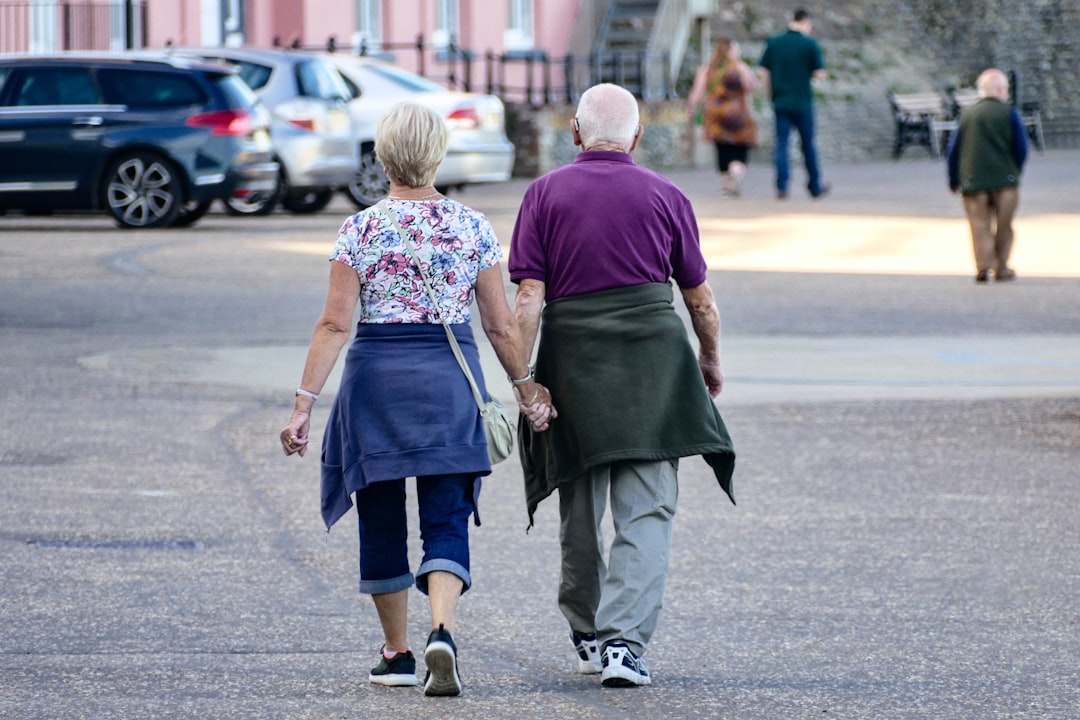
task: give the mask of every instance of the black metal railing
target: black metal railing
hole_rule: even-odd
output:
[[[594,53],[587,56],[570,55],[554,57],[542,50],[498,53],[490,50],[482,55],[459,46],[453,41],[446,45],[434,45],[421,35],[413,42],[394,43],[384,42],[373,48],[362,42],[359,46],[339,46],[333,36],[322,46],[305,46],[296,41],[288,46],[295,49],[351,53],[394,60],[399,52],[413,53],[416,73],[455,89],[484,92],[498,96],[506,102],[518,102],[534,106],[576,103],[586,88],[600,82],[612,82],[620,85],[645,100],[675,99],[677,95],[671,76],[671,59],[668,53],[650,55],[644,52],[626,52]],[[274,46],[282,47],[281,39],[275,39]],[[650,78],[661,78],[650,83]]]

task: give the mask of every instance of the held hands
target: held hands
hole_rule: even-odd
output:
[[[519,411],[526,416],[535,431],[542,432],[550,426],[550,422],[557,417],[558,413],[552,402],[549,390],[544,386],[537,383],[531,383],[527,385],[514,385],[513,390],[518,403]]]
[[[310,413],[297,409],[293,413],[289,423],[280,431],[279,438],[284,454],[288,456],[298,453],[302,458],[305,454],[308,445]]]
[[[714,398],[720,394],[723,388],[724,380],[724,375],[721,363],[718,359],[714,360],[699,357],[698,362],[710,396]]]

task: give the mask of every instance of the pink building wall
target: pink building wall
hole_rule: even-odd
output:
[[[463,62],[447,65],[434,50],[437,0],[382,0],[380,7],[382,48],[400,67],[422,73],[436,81],[459,88],[468,84],[472,90],[485,91],[489,77],[486,54],[501,55],[507,51],[506,36],[510,20],[510,0],[458,0],[458,22],[457,45],[474,53],[468,73]],[[350,51],[357,28],[357,0],[240,0],[243,4],[243,44],[252,47],[271,47],[277,39],[284,47],[296,42],[304,48],[324,48],[332,35],[341,51]],[[184,46],[227,44],[230,40],[222,35],[220,9],[223,0],[153,0],[149,4],[146,41],[149,47],[162,47],[168,43]],[[568,52],[580,6],[590,0],[532,0],[532,49],[545,52],[552,59],[551,78],[556,86],[563,84],[561,59]],[[523,96],[528,86],[542,87],[544,71],[540,64],[532,65],[532,82],[526,76],[529,67],[522,61],[512,61],[492,71],[492,78],[501,91]],[[428,48],[422,60],[414,47],[420,35]]]
[[[334,36],[339,47],[349,47],[356,28],[356,0],[243,0],[245,19],[245,44],[254,47],[270,47],[277,37],[285,46],[297,39],[302,46],[323,47],[330,36]],[[214,12],[221,0],[154,0],[149,4],[146,45],[159,48],[171,40],[174,44],[192,46],[214,44],[214,39],[204,33],[205,23],[212,23]],[[489,51],[499,54],[505,50],[504,35],[509,22],[509,3],[505,0],[459,0],[459,24],[458,45],[482,55]],[[382,39],[389,44],[414,43],[420,34],[430,44],[436,25],[436,0],[382,0]],[[581,0],[533,0],[533,45],[555,57],[566,54]],[[396,60],[405,67],[411,63],[410,53],[397,51]]]

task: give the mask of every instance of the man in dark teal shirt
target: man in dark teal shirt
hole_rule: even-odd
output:
[[[789,167],[788,145],[791,129],[795,129],[799,135],[808,178],[807,188],[812,198],[820,198],[828,193],[832,186],[822,182],[814,140],[813,96],[811,80],[825,78],[824,63],[820,47],[809,34],[813,26],[809,11],[801,8],[795,11],[786,31],[770,38],[759,64],[762,81],[769,87],[775,115],[776,143],[774,156],[776,169],[776,187],[778,199],[787,199],[790,174]]]

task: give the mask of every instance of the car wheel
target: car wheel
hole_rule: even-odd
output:
[[[202,202],[194,201],[187,201],[181,205],[181,210],[172,224],[173,227],[189,227],[206,215],[210,208],[212,201],[206,201]]]
[[[246,197],[231,197],[225,201],[226,212],[230,215],[239,216],[265,216],[273,213],[282,197],[285,186],[285,178],[279,175],[277,184],[272,191],[267,193],[253,194]]]
[[[119,157],[109,166],[105,181],[105,206],[121,228],[153,228],[166,226],[174,222],[181,209],[181,185],[180,178],[172,163],[157,154],[146,152],[136,152]]]
[[[308,214],[321,211],[329,204],[333,197],[333,190],[328,189],[303,192],[295,192],[286,194],[282,201],[282,206],[293,213],[302,214]]]
[[[347,187],[346,192],[352,202],[361,210],[374,205],[386,197],[390,189],[389,180],[375,154],[374,145],[370,143],[366,143],[361,150],[358,172],[355,178]]]

